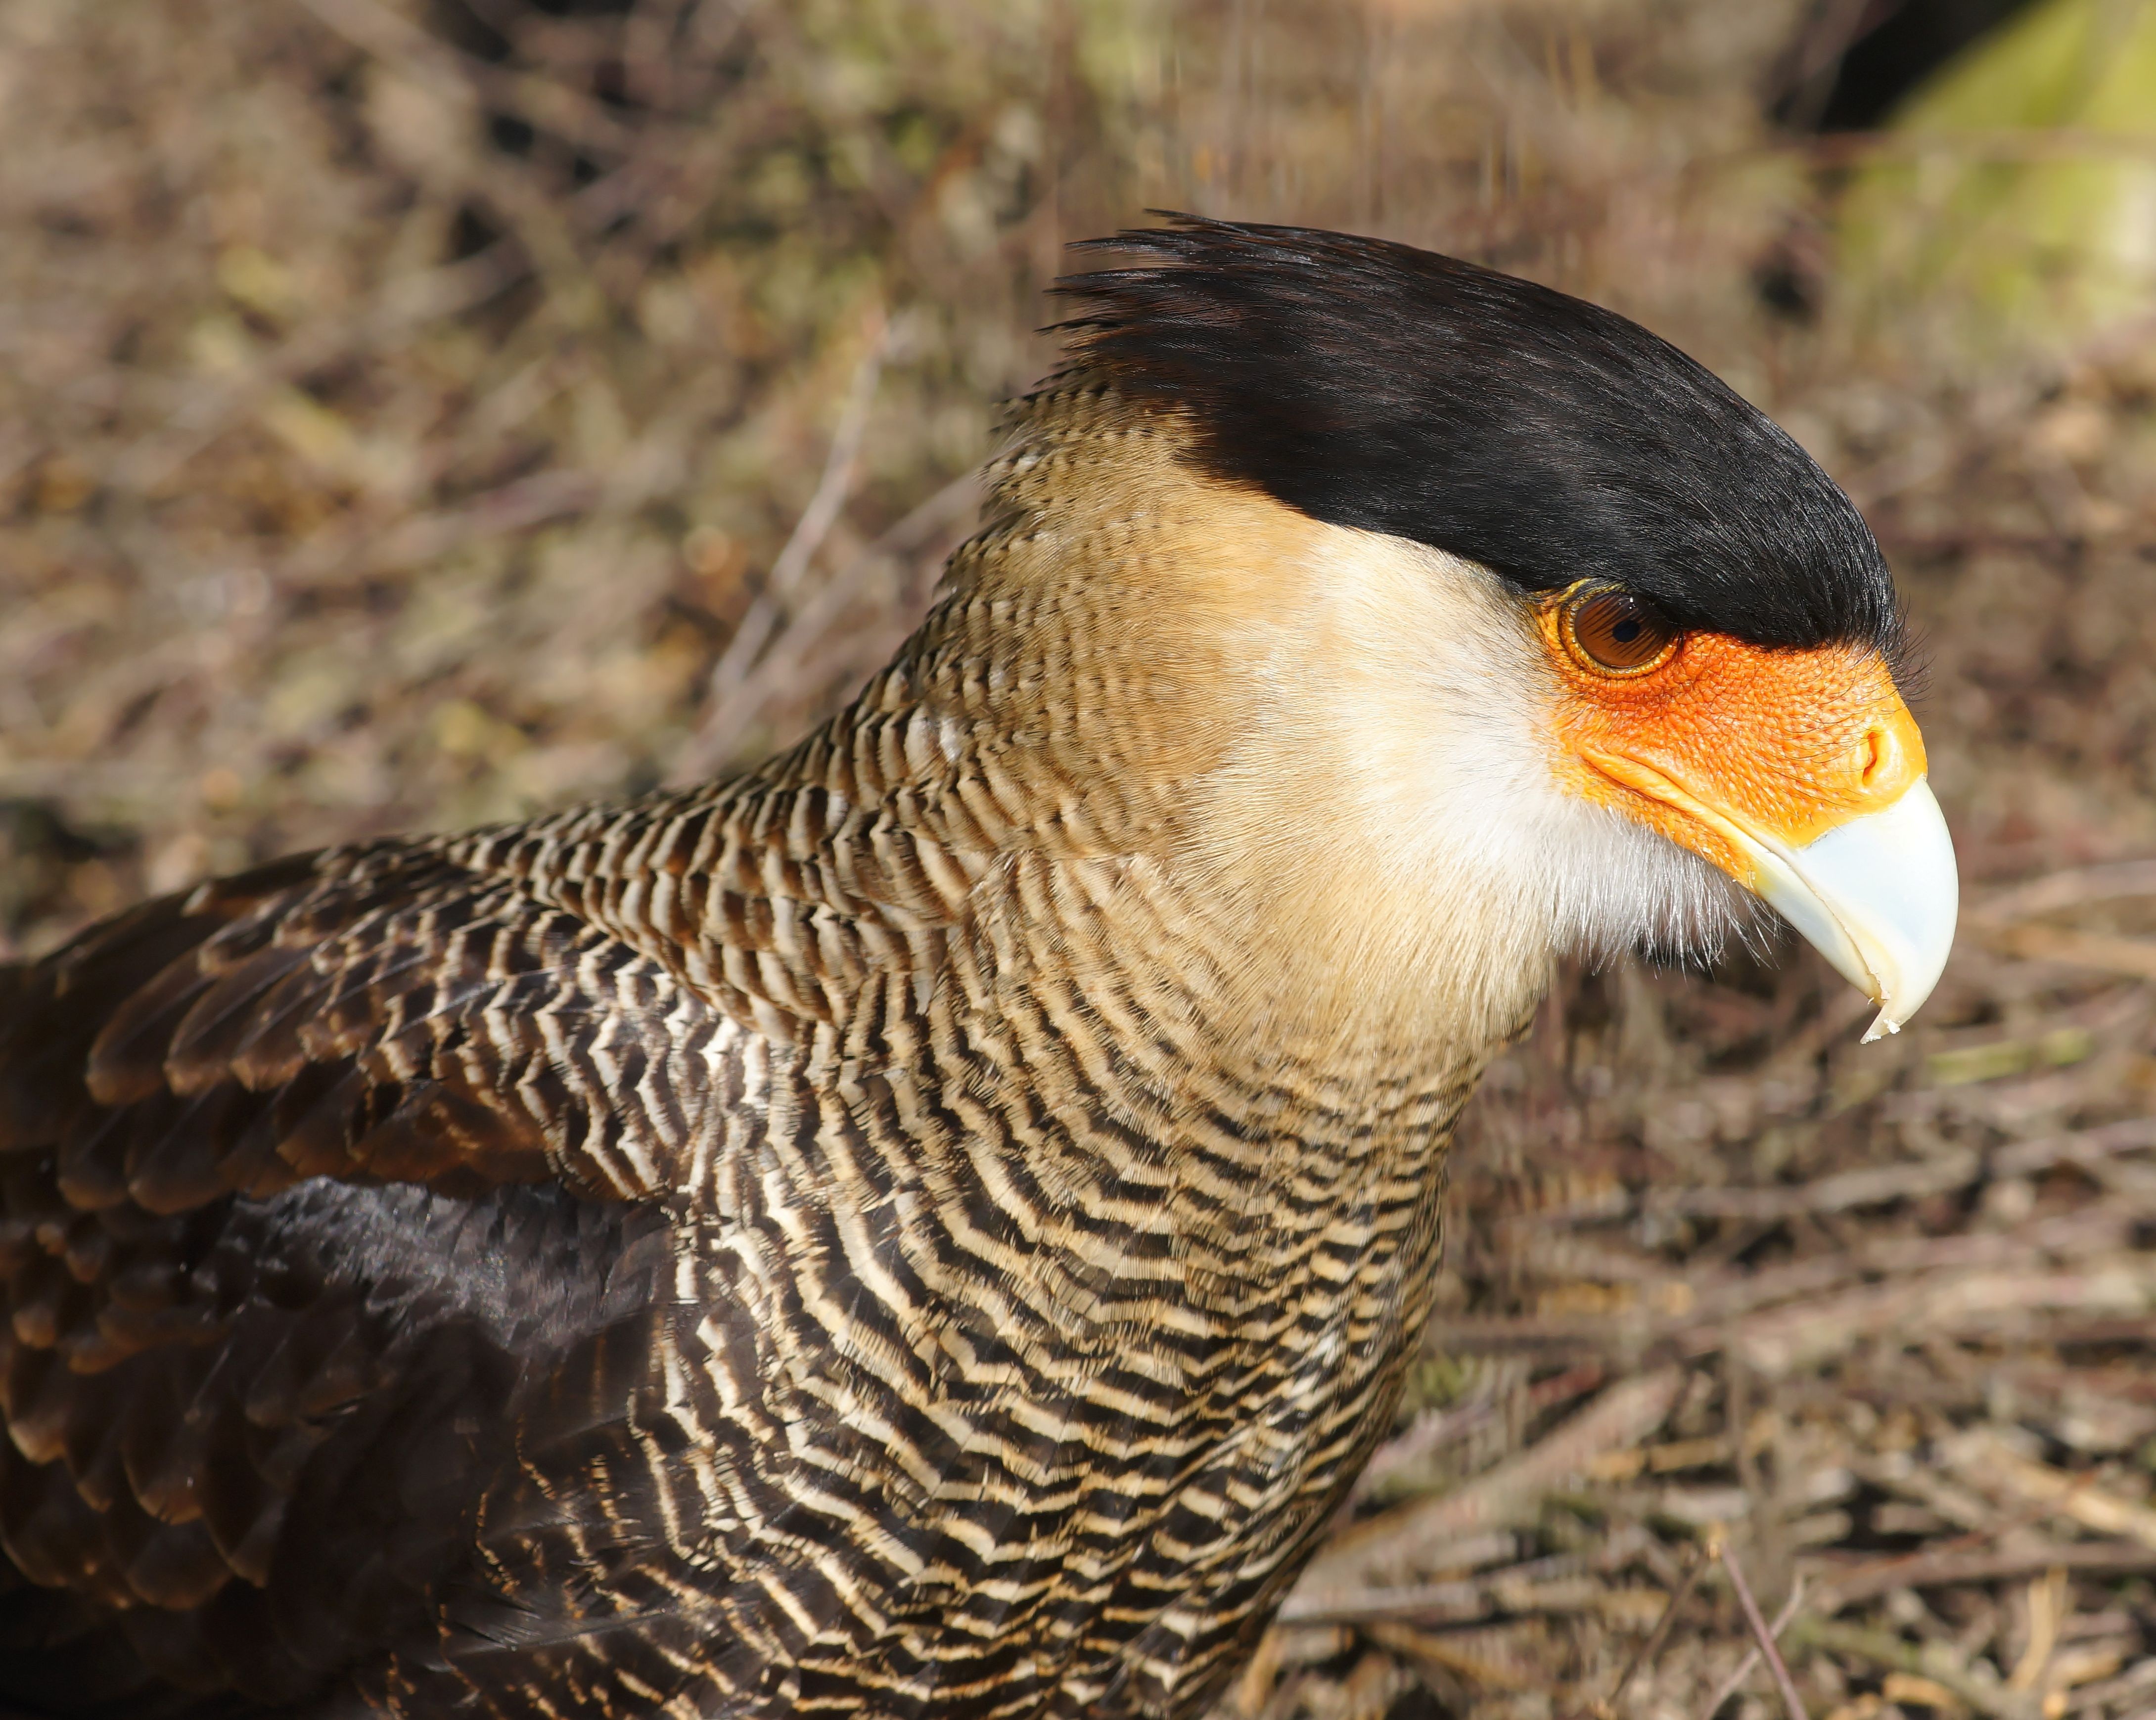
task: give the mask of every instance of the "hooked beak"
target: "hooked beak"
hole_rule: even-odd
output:
[[[1755,869],[1748,886],[1774,908],[1843,975],[1879,1004],[1881,1011],[1862,1038],[1866,1043],[1898,1030],[1930,995],[1950,952],[1958,916],[1958,879],[1951,840],[1940,809],[1925,779],[1920,777],[1888,806],[1832,827],[1799,848],[1788,846],[1765,832],[1731,831]]]
[[[1635,814],[1703,855],[1770,905],[1880,1007],[1865,1041],[1897,1031],[1931,993],[1944,967],[1956,928],[1959,885],[1950,836],[1926,778],[1922,737],[1882,665],[1832,654],[1743,653],[1734,644],[1720,647],[1728,674],[1700,681],[1701,707],[1719,721],[1682,721],[1679,696],[1621,727],[1606,717],[1577,741],[1578,755],[1605,779],[1631,791]]]

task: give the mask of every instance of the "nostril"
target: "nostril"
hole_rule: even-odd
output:
[[[1861,785],[1867,789],[1878,786],[1889,771],[1895,751],[1891,735],[1884,727],[1874,727],[1865,736],[1863,761],[1861,775]]]

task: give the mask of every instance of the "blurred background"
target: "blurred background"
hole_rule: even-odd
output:
[[[1861,1003],[1804,952],[1712,973],[1573,973],[1476,1106],[1457,1160],[1445,1296],[1397,1432],[1235,1698],[1243,1717],[1752,1716],[1788,1712],[1745,1616],[1750,1594],[1811,1716],[2143,1717],[2156,1711],[2156,0],[0,0],[0,954],[36,953],[134,897],[300,846],[522,814],[749,762],[835,707],[906,632],[972,517],[1001,401],[1041,375],[1065,246],[1168,208],[1366,230],[1486,261],[1612,305],[1679,342],[1787,424],[1866,508],[1902,581],[1932,667],[1918,711],[1966,873],[1962,948],[1914,1029],[1860,1051]]]

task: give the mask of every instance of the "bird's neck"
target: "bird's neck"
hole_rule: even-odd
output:
[[[1083,944],[1107,939],[1126,972],[1169,959],[1161,914],[1207,946],[1209,1035],[1394,1074],[1478,1058],[1531,1013],[1548,973],[1548,926],[1472,860],[1472,845],[1431,794],[1476,739],[1419,708],[1437,644],[1414,625],[1439,569],[1413,547],[1321,525],[1256,493],[1204,480],[1182,459],[1177,424],[1132,413],[1108,393],[1079,387],[1043,404],[992,476],[991,527],[956,557],[935,609],[899,659],[840,721],[831,746],[860,756],[867,734],[893,778],[864,785],[970,875],[998,865],[1086,879],[1101,898],[1063,933],[1060,959],[1078,966]]]

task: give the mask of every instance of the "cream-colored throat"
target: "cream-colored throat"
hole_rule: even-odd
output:
[[[1174,419],[1123,410],[1112,397],[1080,392],[1045,411],[991,476],[1011,524],[954,564],[952,621],[982,617],[969,647],[994,660],[969,680],[992,743],[1054,808],[1055,839],[1102,855],[1143,856],[1245,953],[1231,979],[1247,1029],[1305,1042],[1335,1032],[1365,1043],[1434,1034],[1458,1046],[1508,1033],[1546,982],[1549,928],[1508,868],[1486,865],[1511,778],[1550,772],[1534,737],[1548,733],[1532,628],[1486,572],[1413,543],[1323,525],[1256,490],[1207,478]]]
[[[1253,931],[1281,953],[1289,983],[1348,1013],[1471,1045],[1509,1034],[1545,988],[1553,948],[1550,919],[1534,870],[1518,864],[1517,819],[1551,778],[1547,745],[1548,680],[1520,605],[1484,570],[1397,538],[1314,524],[1294,555],[1266,572],[1269,598],[1245,635],[1245,706],[1235,743],[1214,772],[1194,834],[1200,861],[1223,887],[1248,903]]]

